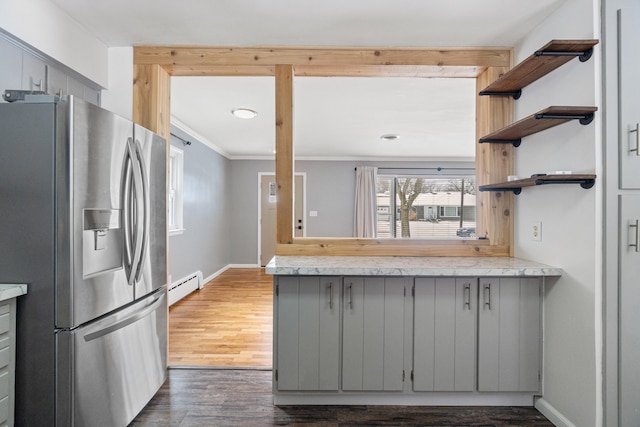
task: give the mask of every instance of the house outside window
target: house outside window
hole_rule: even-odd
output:
[[[476,188],[474,175],[452,176],[405,175],[389,175],[379,174],[376,179],[377,203],[377,238],[476,238]]]
[[[169,160],[169,177],[168,200],[168,214],[167,223],[169,235],[175,235],[180,234],[184,231],[183,220],[183,173],[184,155],[183,151],[175,147],[171,146]]]

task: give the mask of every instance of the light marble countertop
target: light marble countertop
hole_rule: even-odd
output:
[[[0,284],[0,301],[4,301],[13,298],[27,294],[27,284]]]
[[[509,257],[415,257],[323,256],[275,256],[268,264],[265,270],[267,274],[280,275],[328,275],[351,276],[450,276],[521,277],[562,276],[562,269],[522,259]]]

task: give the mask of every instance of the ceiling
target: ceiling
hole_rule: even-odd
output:
[[[382,46],[386,47],[487,46],[512,46],[567,0],[518,1],[514,0],[348,0],[302,1],[298,0],[112,0],[103,2],[80,0],[51,0],[109,47],[140,45],[276,46]],[[474,157],[475,82],[471,79],[377,78],[305,78],[295,79],[294,141],[296,158],[365,159],[385,158],[415,160],[420,158],[467,159]],[[269,77],[173,77],[171,98],[172,122],[230,158],[272,158],[275,144],[274,81]],[[231,116],[231,108],[246,107],[257,111],[259,116],[249,121]],[[383,142],[379,136],[391,133],[401,135],[395,142]]]

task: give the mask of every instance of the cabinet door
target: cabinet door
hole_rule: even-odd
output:
[[[22,53],[20,49],[9,41],[0,38],[0,58],[2,58],[2,66],[0,66],[0,90],[3,94],[6,89],[21,89],[22,63]],[[0,98],[0,103],[5,102],[1,96]]]
[[[47,91],[49,94],[56,95],[60,96],[69,94],[68,88],[67,75],[61,71],[51,66],[47,66]]]
[[[539,391],[540,349],[541,332],[540,325],[540,300],[541,278],[481,278],[479,291],[478,364],[478,391]]]
[[[276,320],[277,345],[275,350],[278,390],[339,390],[339,325],[340,303],[340,279],[336,277],[312,277],[278,276],[276,280],[277,315]]]
[[[404,345],[404,304],[408,279],[367,277],[365,278],[345,278],[343,293],[343,344],[342,389],[348,391],[401,391],[403,387]]]
[[[22,59],[22,90],[42,91],[46,91],[46,66],[44,62],[33,56],[25,52]]]
[[[640,62],[637,57],[638,40],[640,40],[640,24],[638,20],[640,16],[640,3],[636,1],[628,1],[618,12],[618,38],[619,42],[618,53],[618,67],[620,110],[620,173],[621,189],[640,189],[640,79]]]
[[[459,278],[416,278],[414,294],[414,347],[413,390],[418,391],[473,391],[475,387],[477,294],[477,279]]]
[[[640,302],[640,244],[640,195],[621,195],[620,200],[620,261],[619,314],[620,318],[619,337],[619,363],[620,399],[620,426],[640,426],[640,327],[640,313],[638,309]]]

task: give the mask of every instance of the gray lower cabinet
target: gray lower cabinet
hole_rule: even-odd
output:
[[[276,298],[277,314],[276,319],[277,349],[277,389],[282,391],[291,390],[339,390],[339,370],[340,356],[339,351],[340,333],[341,279],[337,277],[295,276],[277,276],[276,281]]]
[[[274,366],[277,391],[407,392],[404,385],[406,369],[412,369],[413,392],[536,392],[540,391],[541,333],[541,278],[413,277],[373,277],[276,276]],[[413,305],[407,305],[413,291]]]
[[[404,321],[406,288],[410,287],[411,279],[401,278],[366,277],[345,277],[343,291],[342,389],[346,391],[402,391],[404,376]]]
[[[14,298],[0,302],[0,426],[14,426],[15,386],[15,358],[16,300]]]
[[[413,391],[475,391],[477,299],[477,278],[416,278],[414,287],[413,380]]]
[[[534,392],[540,389],[540,351],[541,333],[540,320],[541,312],[540,299],[541,279],[535,278],[480,278],[479,285],[478,348],[478,391],[527,391]]]
[[[640,288],[639,284],[640,270],[640,194],[626,194],[620,196],[620,237],[619,303],[619,398],[620,426],[640,426],[640,327],[640,315],[637,307],[640,302]]]

